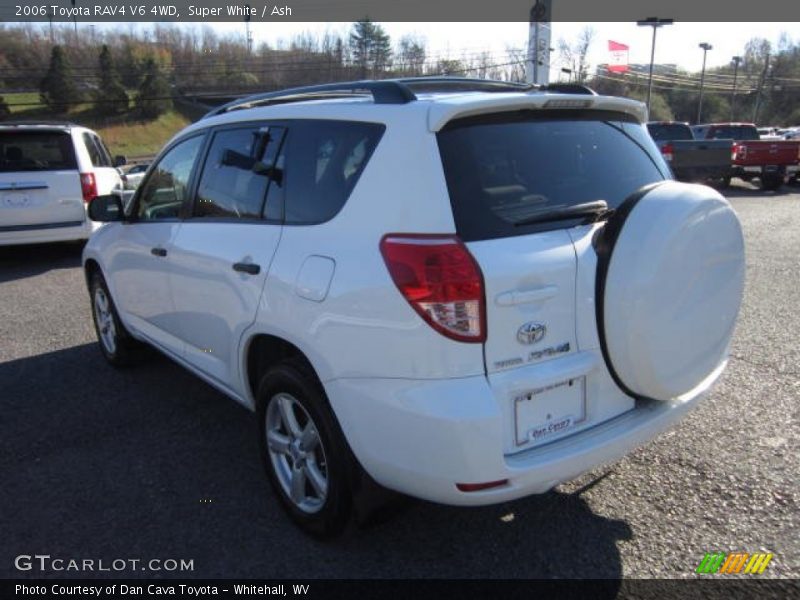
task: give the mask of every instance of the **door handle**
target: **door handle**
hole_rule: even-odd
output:
[[[239,272],[247,273],[251,275],[258,275],[260,272],[260,265],[252,263],[246,263],[238,262],[233,264],[233,270]]]
[[[167,250],[163,248],[159,247],[155,247],[151,249],[151,254],[158,257],[163,257],[167,256]]]

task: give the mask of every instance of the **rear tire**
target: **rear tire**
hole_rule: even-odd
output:
[[[783,176],[777,175],[770,175],[766,176],[761,176],[761,186],[764,191],[777,191],[782,187],[783,183]]]
[[[349,520],[353,503],[352,484],[357,465],[316,375],[302,361],[288,360],[270,368],[262,378],[257,391],[259,440],[263,462],[268,478],[284,509],[295,524],[308,533],[319,538],[335,537],[343,531]]]
[[[92,309],[93,321],[101,352],[109,363],[116,367],[125,367],[135,364],[140,361],[146,349],[145,345],[132,337],[122,323],[103,276],[98,272],[92,275],[89,285]]]

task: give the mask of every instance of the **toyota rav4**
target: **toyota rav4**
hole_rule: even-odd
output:
[[[298,525],[319,536],[341,532],[367,484],[450,505],[484,505],[541,493],[596,466],[617,459],[671,425],[695,405],[723,371],[743,291],[744,255],[740,223],[728,202],[710,187],[676,182],[645,127],[646,111],[639,101],[601,96],[578,86],[546,88],[463,79],[410,79],[332,84],[252,96],[221,107],[175,136],[155,161],[125,212],[116,196],[100,196],[89,205],[93,219],[112,222],[93,235],[83,257],[100,349],[113,366],[134,362],[143,344],[150,344],[256,414],[265,470],[283,506]]]

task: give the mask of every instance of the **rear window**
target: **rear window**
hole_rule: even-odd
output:
[[[710,134],[709,139],[722,139],[745,140],[759,140],[760,137],[756,128],[752,126],[716,126],[710,130]]]
[[[604,199],[610,208],[618,207],[626,197],[644,185],[669,178],[669,169],[645,128],[628,115],[603,111],[527,111],[515,113],[464,119],[450,123],[437,136],[458,234],[466,241],[473,241],[506,237],[572,226],[580,222],[582,218],[522,224],[537,218],[576,205]]]
[[[49,131],[0,131],[0,172],[27,171],[43,171],[77,169],[71,137],[67,132]]]
[[[681,124],[672,124],[648,123],[647,128],[652,138],[656,141],[693,140],[693,136],[691,130],[688,126]]]

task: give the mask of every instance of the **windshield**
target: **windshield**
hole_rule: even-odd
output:
[[[582,211],[570,211],[570,207],[602,201],[613,210],[629,195],[644,185],[669,178],[669,170],[644,126],[625,114],[603,111],[567,111],[528,111],[463,119],[450,123],[437,136],[458,234],[466,241],[493,239],[576,225],[586,218]],[[552,212],[574,218],[547,219],[546,215]]]
[[[71,136],[65,132],[55,131],[0,131],[0,172],[64,170],[77,168],[72,143]]]

